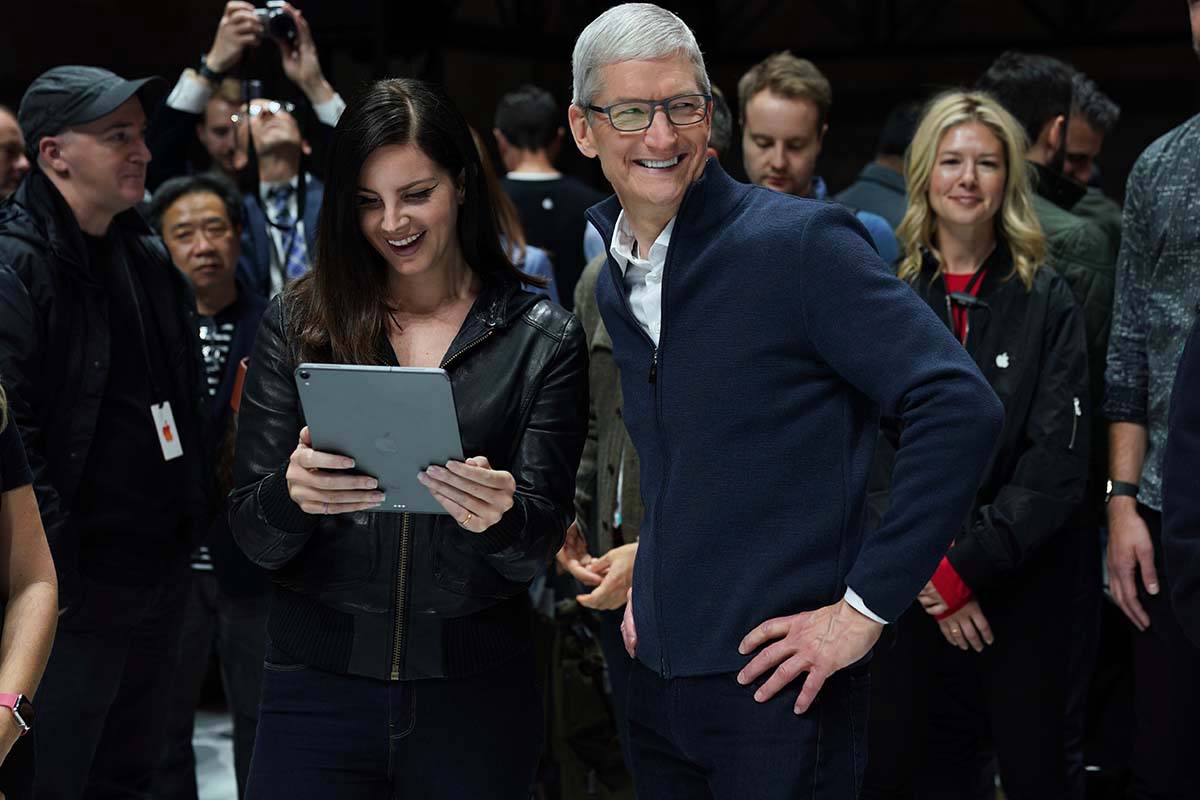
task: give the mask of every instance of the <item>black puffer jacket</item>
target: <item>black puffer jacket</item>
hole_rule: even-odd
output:
[[[970,309],[966,348],[1004,405],[1006,422],[971,515],[946,557],[971,590],[978,592],[1028,560],[1052,536],[1062,530],[1083,498],[1087,475],[1089,440],[1088,354],[1084,318],[1065,280],[1047,267],[1037,272],[1031,292],[1012,272],[1011,259],[1003,245],[993,253],[979,287],[977,306]],[[913,287],[953,329],[943,278],[934,276],[937,264],[927,255],[922,274]],[[872,512],[878,515],[884,507],[894,438],[882,436],[872,480]]]
[[[67,606],[75,599],[80,541],[70,515],[80,488],[109,379],[110,349],[109,301],[94,267],[89,264],[83,237],[72,211],[53,183],[36,168],[0,208],[0,378],[8,392],[12,415],[20,430],[34,475],[34,486],[59,579],[61,605]],[[163,244],[134,209],[116,215],[107,235],[115,261],[126,264],[153,300],[146,313],[147,334],[159,337],[169,364],[172,396],[186,399],[174,414],[192,479],[187,481],[186,529],[178,546],[184,554],[207,528],[215,507],[211,465],[203,445],[208,403],[191,290],[182,274],[173,266]]]
[[[252,561],[273,571],[274,592],[268,630],[274,645],[305,664],[329,671],[392,680],[466,675],[495,665],[532,644],[527,585],[560,547],[573,513],[574,478],[587,430],[588,395],[586,342],[578,321],[563,309],[508,282],[486,283],[442,363],[452,381],[464,453],[486,456],[495,469],[511,471],[517,484],[514,506],[495,526],[481,534],[466,532],[447,515],[367,513],[322,517],[307,515],[288,496],[285,473],[304,421],[292,375],[299,359],[287,336],[286,305],[278,297],[267,310],[254,350],[241,404],[231,512],[233,535]],[[380,363],[396,365],[389,343],[380,341]]]

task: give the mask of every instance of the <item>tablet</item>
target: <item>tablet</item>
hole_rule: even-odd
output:
[[[418,473],[433,464],[444,465],[449,459],[463,460],[461,439],[449,375],[441,369],[303,363],[294,372],[304,415],[310,430],[313,449],[353,457],[356,465],[353,473],[374,476],[386,497],[375,512],[448,514],[417,479]]]

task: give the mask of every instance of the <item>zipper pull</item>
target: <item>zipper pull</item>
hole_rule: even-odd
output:
[[[657,368],[657,348],[654,348],[649,374],[649,384],[656,384]]]
[[[1081,403],[1078,397],[1073,397],[1075,417],[1082,417]]]

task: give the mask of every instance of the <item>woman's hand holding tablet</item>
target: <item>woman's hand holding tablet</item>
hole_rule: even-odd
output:
[[[497,523],[512,506],[516,486],[514,478],[510,472],[492,469],[486,457],[474,456],[464,462],[448,461],[444,467],[434,465],[419,473],[418,480],[430,491],[434,498],[466,531],[481,533]]]
[[[298,445],[291,455],[286,477],[290,497],[305,513],[316,515],[349,513],[378,507],[384,499],[384,494],[375,490],[379,482],[371,476],[339,474],[339,470],[352,469],[355,465],[354,459],[312,449],[309,427],[305,426],[300,433]]]

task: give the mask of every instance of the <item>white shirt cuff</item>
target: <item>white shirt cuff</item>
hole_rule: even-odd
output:
[[[346,107],[346,104],[340,95],[336,93],[332,98],[322,103],[316,104],[313,108],[314,113],[320,122],[330,127],[335,127]]]
[[[851,588],[847,587],[844,597],[845,601],[852,607],[875,622],[887,625],[886,621],[871,611],[865,604],[860,595]]]
[[[207,82],[189,70],[185,70],[166,100],[167,107],[188,113],[203,114],[207,103],[212,95],[213,89]]]

